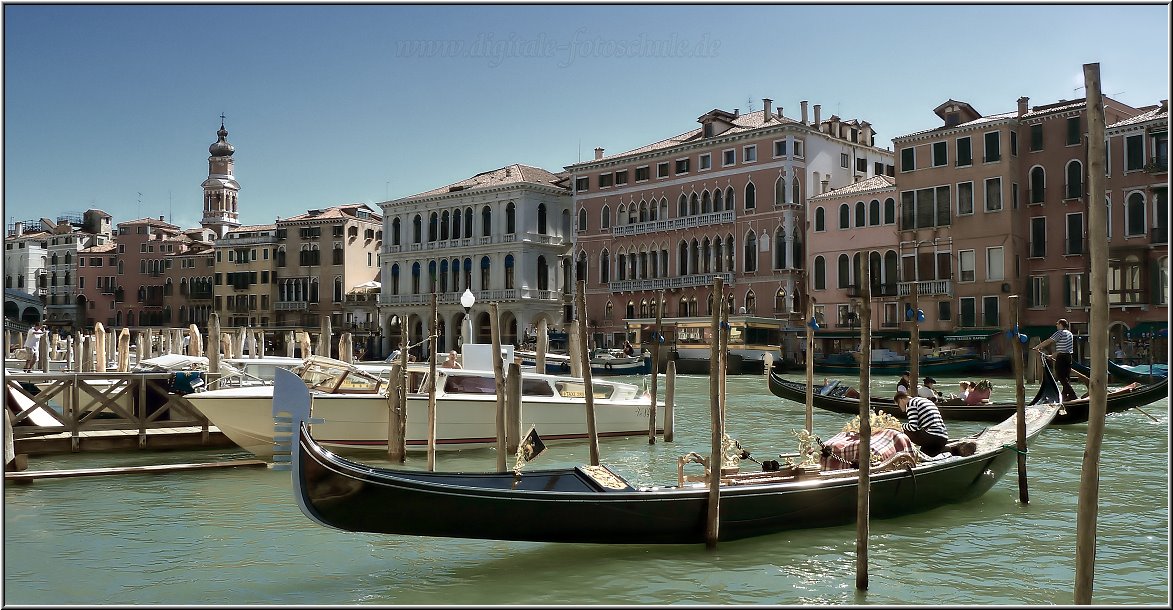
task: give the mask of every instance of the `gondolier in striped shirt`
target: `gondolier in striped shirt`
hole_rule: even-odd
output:
[[[931,400],[921,397],[910,397],[907,392],[900,390],[895,394],[894,401],[906,415],[907,420],[901,429],[911,440],[918,445],[924,454],[931,457],[941,453],[948,441],[948,431],[938,408]]]
[[[1074,342],[1074,337],[1070,330],[1068,320],[1061,318],[1056,321],[1057,330],[1049,339],[1040,342],[1034,350],[1042,352],[1043,348],[1054,345],[1055,376],[1062,386],[1063,401],[1075,400],[1079,397],[1070,384],[1071,366]]]

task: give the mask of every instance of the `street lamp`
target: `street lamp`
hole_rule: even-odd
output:
[[[470,315],[470,311],[476,300],[475,296],[467,286],[460,299],[460,302],[464,309],[466,314],[467,332],[465,336],[465,342],[470,343],[472,339],[472,321]]]

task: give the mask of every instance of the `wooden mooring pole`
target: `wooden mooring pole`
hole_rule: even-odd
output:
[[[430,299],[430,322],[429,335],[426,342],[429,352],[428,404],[427,453],[428,472],[435,472],[436,454],[437,428],[436,377],[436,359],[438,331],[438,295],[433,289]],[[327,338],[325,349],[329,350],[329,339]]]
[[[649,444],[656,444],[657,397],[658,389],[657,385],[658,377],[658,367],[660,348],[660,334],[662,330],[662,311],[664,300],[664,290],[658,290],[656,296],[656,323],[652,339],[651,362],[649,425]],[[641,340],[641,353],[643,345]]]
[[[870,466],[871,446],[870,369],[871,355],[870,252],[865,250],[862,254],[862,263],[859,271],[861,296],[860,300],[859,315],[861,322],[861,352],[859,412],[859,463],[857,505],[856,572],[856,588],[862,590],[868,589],[869,580],[868,559],[868,544],[870,533]]]
[[[594,405],[593,378],[590,366],[589,348],[586,338],[586,325],[580,321],[585,319],[587,312],[585,299],[586,285],[585,280],[579,280],[577,285],[576,298],[575,327],[578,343],[585,399],[587,429],[589,442],[591,465],[598,466],[600,462],[600,453]]]
[[[1027,479],[1026,450],[1027,452],[1025,414],[1025,387],[1023,375],[1023,354],[1017,333],[1010,340],[1012,355],[1013,374],[1015,381],[1016,413],[1016,439],[1019,497],[1023,504],[1029,504],[1029,495]],[[1013,317],[1013,327],[1018,334],[1019,326],[1019,295],[1008,296],[1008,305]]]
[[[706,520],[706,546],[711,549],[716,547],[719,537],[720,485],[722,458],[722,437],[721,407],[719,394],[720,386],[720,377],[716,370],[711,369],[709,382],[710,400],[711,448],[708,467],[708,477],[709,491]],[[712,311],[710,331],[710,363],[714,368],[720,361],[720,343],[718,338],[720,330],[720,305],[717,300],[722,299],[723,281],[721,277],[714,276],[711,295],[712,301]]]
[[[1090,239],[1090,286],[1091,302],[1089,324],[1091,359],[1088,430],[1082,468],[1078,505],[1074,602],[1083,605],[1092,604],[1100,474],[1100,457],[1105,425],[1107,386],[1107,331],[1109,320],[1107,275],[1108,267],[1107,241],[1099,237],[1105,235],[1107,219],[1103,199],[1103,189],[1105,149],[1105,119],[1098,63],[1083,64],[1088,122],[1088,176],[1087,205],[1089,222],[1088,235],[1097,237]]]
[[[388,409],[388,439],[387,448],[389,461],[396,463],[404,463],[406,458],[405,441],[403,431],[405,427],[405,414],[401,409],[400,393],[405,389],[402,364],[394,361],[391,365],[389,383],[386,396]]]
[[[664,438],[665,442],[674,442],[674,400],[676,371],[675,360],[668,360],[666,371],[665,392],[664,425]]]
[[[492,358],[492,363],[495,381],[496,399],[496,430],[497,470],[504,473],[507,468],[507,456],[505,396],[503,364],[501,356],[501,335],[498,316],[498,307],[496,302],[489,303]]]

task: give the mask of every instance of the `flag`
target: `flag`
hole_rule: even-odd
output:
[[[532,426],[519,445],[519,452],[526,462],[531,461],[544,452],[546,447],[536,431],[536,427]]]

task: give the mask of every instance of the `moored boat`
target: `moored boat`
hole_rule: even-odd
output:
[[[313,355],[296,372],[312,392],[313,414],[323,422],[314,425],[314,432],[324,445],[340,451],[371,450],[386,451],[388,435],[387,377],[376,372],[365,371],[352,364]],[[437,449],[458,449],[491,446],[496,444],[496,381],[492,370],[436,368],[436,390],[437,412],[436,429]],[[199,392],[186,397],[210,422],[241,447],[263,458],[273,454],[272,385],[259,385]],[[522,372],[521,424],[538,426],[548,441],[579,439],[587,437],[584,384],[581,379]],[[599,436],[627,436],[648,433],[651,401],[636,385],[598,380],[592,385]],[[428,434],[428,365],[421,363],[409,365],[406,443],[409,450],[426,450]],[[657,409],[657,431],[662,431],[663,409]]]
[[[682,473],[675,486],[633,486],[619,474],[601,465],[498,473],[427,472],[367,466],[334,454],[320,444],[307,424],[309,395],[295,378],[279,373],[274,411],[291,416],[293,488],[300,509],[311,520],[324,526],[355,532],[520,541],[619,544],[678,544],[704,542],[710,491],[706,482],[688,482]],[[733,540],[786,530],[852,523],[857,513],[858,470],[854,469],[820,470],[816,462],[814,469],[792,464],[773,472],[721,473],[719,538]],[[972,499],[987,492],[1015,463],[1016,416],[954,444],[968,449],[927,458],[912,450],[871,467],[870,515],[881,518],[926,511],[941,505]],[[1053,420],[1058,406],[1046,404],[1025,409],[1027,440],[1032,439]]]
[[[962,404],[950,404],[944,401],[938,403],[938,408],[945,421],[999,421],[1015,413],[1016,405],[1014,401],[984,403],[972,405]],[[1143,385],[1136,383],[1110,391],[1107,397],[1107,413],[1113,413],[1145,405],[1168,395],[1168,382],[1166,378],[1153,384]],[[815,385],[812,403],[814,407],[839,413],[859,414],[859,398],[847,396],[848,386],[836,384]],[[771,371],[768,381],[771,392],[781,398],[805,404],[806,396],[806,383],[784,379],[777,371]],[[1055,418],[1055,424],[1085,423],[1088,419],[1090,399],[1083,398],[1063,403],[1064,410]],[[1041,386],[1030,404],[1042,404],[1059,401],[1059,388],[1048,366],[1043,366],[1044,373]],[[871,409],[899,417],[904,415],[889,396],[873,396],[870,400]]]
[[[922,375],[937,375],[995,373],[1009,369],[1010,363],[1009,358],[1005,357],[986,359],[977,354],[963,350],[939,349],[921,356],[918,369]],[[839,353],[815,359],[814,371],[821,374],[850,375],[858,376],[860,372],[860,352]],[[888,350],[873,350],[872,359],[869,369],[872,375],[888,375],[899,376],[905,371],[909,370],[909,359]]]

